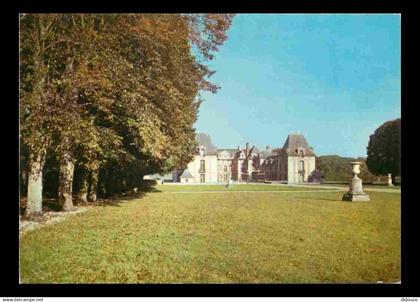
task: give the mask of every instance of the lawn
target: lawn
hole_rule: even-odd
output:
[[[155,186],[156,190],[163,192],[198,191],[221,191],[225,192],[236,191],[295,191],[321,190],[331,190],[327,188],[323,188],[319,186],[314,186],[313,188],[282,185],[258,184],[231,184],[226,189],[226,184],[221,185],[217,184],[203,185],[179,185],[166,184]]]
[[[363,189],[368,189],[372,188],[376,189],[395,190],[401,190],[401,186],[399,185],[393,186],[389,186],[381,184],[363,184]],[[326,183],[328,184],[322,184],[319,186],[328,186],[345,187],[349,187],[349,184],[330,184]]]
[[[307,283],[392,282],[400,280],[400,194],[370,192],[371,202],[355,203],[341,201],[342,192],[320,192],[268,192],[196,193],[186,194],[170,192],[147,193],[143,198],[111,203],[103,206],[93,207],[87,212],[70,217],[61,223],[30,232],[20,239],[20,264],[23,283]],[[164,185],[156,189],[172,190]],[[184,185],[184,190],[193,188]]]

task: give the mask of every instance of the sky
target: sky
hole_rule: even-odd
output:
[[[260,149],[271,147],[282,147],[289,133],[303,134],[318,156],[334,154],[349,157],[365,157],[370,135],[384,122],[401,117],[401,20],[399,15],[381,15],[275,14],[238,14],[234,18],[226,41],[209,65],[217,73],[210,79],[222,88],[215,94],[207,92],[202,93],[204,101],[200,106],[198,119],[195,125],[197,132],[208,133],[217,148],[236,148],[239,144],[242,148],[248,142]]]

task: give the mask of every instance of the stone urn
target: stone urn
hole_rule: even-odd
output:
[[[349,162],[352,167],[352,171],[353,177],[350,183],[348,192],[344,194],[342,200],[345,201],[370,201],[369,195],[364,192],[363,193],[362,180],[357,176],[360,172],[360,168],[361,162]]]

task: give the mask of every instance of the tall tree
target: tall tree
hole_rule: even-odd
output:
[[[395,181],[395,177],[400,175],[401,161],[401,119],[398,119],[386,122],[376,129],[374,133],[370,137],[369,143],[367,149],[367,158],[366,163],[370,171],[376,175],[385,175],[391,172],[393,184]]]
[[[100,96],[106,91],[106,86],[97,84],[103,84],[102,77],[97,75],[101,68],[97,58],[97,23],[95,18],[90,18],[84,15],[61,15],[56,27],[60,41],[51,46],[55,49],[56,61],[62,63],[56,67],[55,96],[60,109],[60,118],[54,125],[54,130],[59,138],[58,147],[60,166],[60,171],[58,195],[58,199],[64,211],[71,211],[73,207],[72,193],[74,170],[76,163],[75,149],[82,144],[89,144],[90,137],[85,133],[91,133],[95,130],[89,110],[89,106],[93,103],[97,104],[101,102]],[[100,93],[89,97],[86,96],[92,91]]]
[[[52,49],[50,47],[50,43],[56,38],[54,28],[57,19],[57,15],[40,15],[36,17],[29,15],[20,15],[20,122],[20,128],[21,146],[27,150],[28,172],[28,177],[27,202],[25,214],[26,218],[42,213],[42,172],[45,161],[46,152],[51,142],[53,119],[52,120],[53,107],[49,87],[52,81],[51,66]]]
[[[195,149],[195,130],[193,126],[200,103],[200,90],[216,91],[217,87],[208,81],[214,72],[208,69],[205,62],[213,58],[213,54],[226,39],[225,31],[229,28],[232,15],[135,15],[104,15],[69,14],[65,15],[27,15],[21,25],[21,66],[22,141],[28,146],[30,157],[41,180],[43,159],[52,141],[52,153],[57,153],[60,165],[59,199],[65,211],[73,208],[72,193],[74,169],[82,169],[79,193],[82,201],[86,200],[86,187],[95,200],[98,175],[111,175],[104,170],[112,167],[121,172],[121,188],[125,189],[133,184],[133,179],[147,171],[160,172],[169,170],[191,160]],[[38,192],[36,205],[42,205],[42,190]],[[39,45],[32,50],[32,44]],[[30,173],[28,184],[32,180]]]
[[[97,24],[102,23],[95,18],[87,18],[83,15],[58,15],[28,14],[21,17],[21,91],[20,95],[21,113],[21,133],[22,141],[29,150],[28,202],[26,216],[42,212],[42,170],[47,150],[51,143],[54,135],[59,139],[55,147],[61,160],[59,198],[63,205],[64,210],[71,210],[73,206],[71,197],[72,179],[75,161],[74,150],[76,146],[82,143],[92,128],[86,127],[93,125],[89,121],[89,104],[93,103],[98,107],[109,104],[97,95],[91,97],[92,92],[100,92],[101,97],[108,92],[106,78],[99,76],[102,69],[99,63],[96,40]]]
[[[136,167],[138,174],[166,172],[190,161],[196,148],[194,123],[197,117],[197,111],[200,104],[199,90],[217,91],[217,87],[206,80],[212,74],[204,64],[205,58],[198,60],[191,51],[192,32],[213,18],[209,17],[198,17],[191,21],[191,16],[171,15],[131,15],[116,26],[116,39],[107,45],[116,45],[122,55],[118,58],[121,62],[115,70],[124,74],[126,81],[119,83],[115,89],[117,98],[114,109],[115,124],[123,140],[124,149],[127,153],[123,160],[119,162],[119,171],[125,171],[124,175],[133,175],[129,171]],[[220,35],[206,45],[221,45],[223,39]],[[215,33],[228,29],[223,26],[218,29],[212,28]],[[211,39],[210,29],[206,29],[209,33],[201,39]],[[207,55],[218,47],[210,49],[203,48]],[[196,42],[200,41],[200,37],[194,37]]]

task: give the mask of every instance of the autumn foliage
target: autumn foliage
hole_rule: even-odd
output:
[[[209,81],[214,72],[208,68],[207,64],[227,38],[226,33],[231,24],[233,15],[219,14],[146,14],[25,14],[20,16],[20,140],[23,158],[21,168],[24,187],[28,187],[27,217],[40,212],[39,192],[42,188],[43,171],[56,170],[60,174],[57,180],[58,194],[64,210],[72,210],[72,188],[76,187],[83,202],[96,199],[97,188],[105,195],[129,189],[139,184],[144,174],[166,172],[190,162],[195,148],[195,130],[193,126],[201,100],[200,91],[216,92],[218,87]],[[46,158],[53,156],[60,168],[45,166]]]

